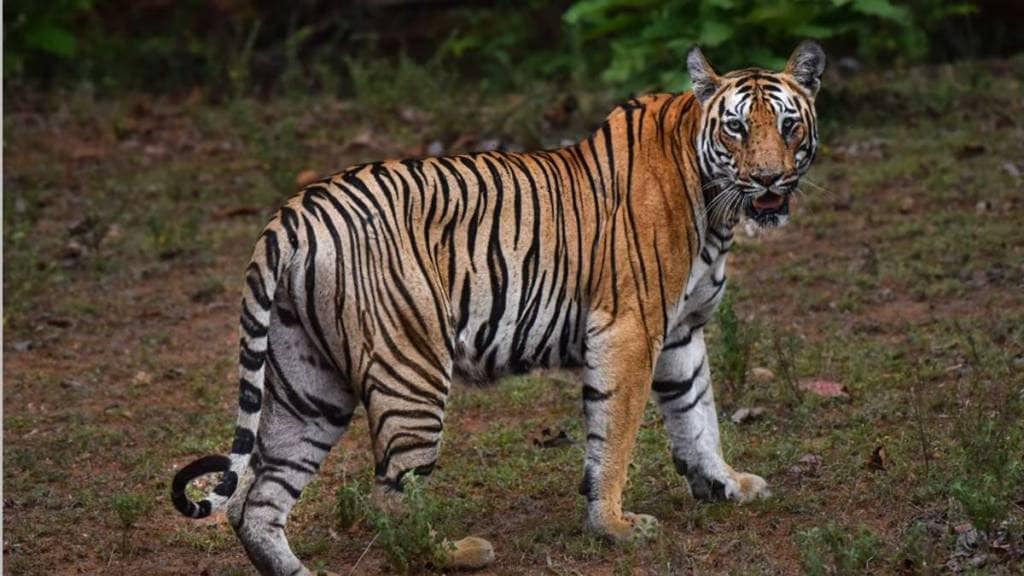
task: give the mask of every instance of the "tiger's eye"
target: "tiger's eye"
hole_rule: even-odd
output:
[[[795,126],[796,122],[793,118],[789,117],[784,119],[782,125],[782,132],[785,134],[789,133]]]
[[[744,124],[738,120],[734,119],[726,122],[726,127],[731,131],[737,133],[742,133],[744,129]]]

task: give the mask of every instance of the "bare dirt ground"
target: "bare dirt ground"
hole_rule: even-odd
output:
[[[1016,574],[1024,573],[1024,289],[1024,61],[1019,59],[858,78],[824,93],[819,106],[826,144],[786,228],[757,239],[743,239],[730,262],[730,306],[738,331],[714,324],[711,343],[726,455],[735,466],[767,477],[775,497],[750,506],[696,503],[672,468],[661,423],[652,410],[643,426],[626,507],[660,517],[663,529],[655,542],[629,549],[610,546],[582,531],[583,504],[576,491],[582,458],[578,389],[541,378],[512,379],[490,389],[457,389],[446,431],[445,452],[427,492],[441,504],[435,524],[452,536],[474,533],[494,542],[499,560],[485,574],[925,574],[960,572]],[[8,574],[247,574],[253,571],[224,521],[194,523],[175,514],[166,496],[174,470],[201,454],[228,449],[234,419],[238,294],[251,243],[274,205],[289,194],[300,171],[331,172],[354,162],[426,150],[443,128],[406,111],[394,111],[408,125],[382,129],[358,104],[322,99],[204,105],[197,99],[168,100],[126,95],[111,101],[80,91],[9,99],[4,114],[4,572]],[[310,566],[359,575],[391,573],[386,554],[366,521],[342,527],[336,494],[343,485],[365,487],[371,471],[365,420],[358,418],[292,516],[289,538]],[[479,145],[482,138],[447,136],[442,142],[457,152]],[[739,408],[763,408],[762,416],[735,424],[729,417]],[[546,428],[572,442],[536,442]]]

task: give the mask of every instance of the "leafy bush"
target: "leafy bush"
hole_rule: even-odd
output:
[[[42,61],[49,59],[67,59],[75,56],[79,48],[72,20],[92,8],[92,0],[54,0],[46,2],[27,0],[10,0],[4,3],[4,74],[15,76],[39,66]]]
[[[747,65],[780,66],[797,40],[810,37],[825,41],[831,52],[871,60],[919,60],[930,54],[946,58],[984,53],[1009,53],[1022,47],[1020,36],[996,6],[988,4],[977,10],[973,1],[909,0],[811,0],[759,2],[752,0],[576,0],[443,4],[432,3],[269,3],[256,0],[137,3],[123,0],[11,0],[5,4],[4,79],[24,79],[45,85],[90,82],[103,88],[160,91],[209,86],[212,98],[316,90],[349,92],[349,61],[385,59],[393,63],[404,53],[417,63],[439,61],[483,92],[521,91],[535,84],[586,85],[596,80],[620,92],[658,88],[675,90],[687,87],[683,54],[695,42],[709,49],[713,62],[723,69]]]
[[[922,19],[930,22],[972,11],[968,3],[943,3],[936,0],[919,0],[917,12],[886,0],[849,0],[778,2],[740,0],[579,0],[565,13],[565,22],[579,31],[589,54],[596,54],[603,82],[628,90],[666,89],[679,91],[688,87],[685,66],[685,54],[692,45],[699,44],[710,52],[712,62],[721,70],[754,65],[777,69],[783,66],[786,58],[799,39],[829,40],[829,44],[851,46],[865,58],[900,56],[911,61],[921,58],[927,52],[928,40],[922,27]]]

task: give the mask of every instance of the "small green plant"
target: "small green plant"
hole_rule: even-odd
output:
[[[186,211],[183,215],[174,211],[169,206],[167,210],[160,210],[155,208],[146,221],[145,236],[145,246],[148,251],[163,261],[196,251],[201,244],[199,239],[200,217],[198,211]]]
[[[791,407],[799,406],[803,400],[803,392],[798,383],[796,362],[797,356],[798,340],[791,335],[777,337],[773,341],[773,349],[778,379],[784,389],[784,393]]]
[[[122,548],[128,552],[132,532],[139,521],[149,510],[149,503],[142,495],[134,493],[120,493],[114,495],[111,499],[111,506],[121,526],[122,532]]]
[[[960,432],[956,478],[950,486],[952,496],[957,500],[972,523],[981,530],[988,531],[996,527],[1009,513],[1016,493],[1024,477],[1024,466],[1021,462],[1022,433],[1019,426],[1006,428],[998,420],[982,419],[975,423],[967,433]]]
[[[388,561],[392,569],[401,574],[415,573],[430,567],[444,567],[446,560],[445,542],[432,526],[440,518],[440,506],[437,500],[426,494],[421,481],[411,471],[403,479],[404,497],[403,510],[400,514],[393,516],[376,510],[369,514],[370,523],[378,533],[377,538],[383,548]]]
[[[1004,351],[992,342],[979,340],[974,333],[958,327],[965,342],[969,363],[973,369],[969,375],[969,393],[971,404],[959,412],[954,432],[957,445],[954,454],[954,473],[950,488],[951,494],[975,526],[984,531],[992,530],[1007,517],[1015,499],[1015,495],[1024,477],[1024,429],[1019,425],[1024,415],[1024,399],[1004,383],[1014,380],[1014,371]]]
[[[721,336],[720,354],[722,367],[721,375],[728,385],[734,401],[742,394],[750,366],[751,354],[757,331],[753,324],[745,324],[738,316],[735,310],[733,293],[727,290],[716,313]]]
[[[365,517],[368,509],[363,484],[356,481],[350,481],[338,489],[336,497],[335,510],[339,525],[342,530],[347,531]]]
[[[865,573],[879,556],[882,545],[881,539],[864,526],[850,533],[832,523],[823,527],[817,527],[798,532],[796,538],[801,554],[801,561],[805,571],[810,576],[841,575],[859,575]]]

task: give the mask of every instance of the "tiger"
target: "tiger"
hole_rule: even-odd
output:
[[[290,547],[284,530],[293,505],[348,426],[358,405],[365,409],[375,463],[372,499],[387,510],[400,510],[406,475],[429,476],[438,459],[446,408],[454,378],[483,381],[547,366],[572,369],[579,373],[585,429],[585,454],[579,491],[586,501],[585,526],[615,543],[643,541],[657,532],[656,518],[622,510],[622,498],[638,430],[649,398],[655,398],[667,430],[674,464],[695,499],[745,503],[771,494],[763,477],[734,470],[723,457],[704,331],[724,293],[726,260],[740,219],[767,228],[786,224],[791,196],[816,155],[818,138],[815,102],[825,65],[825,53],[815,41],[803,41],[795,49],[781,73],[752,67],[719,75],[696,45],[686,56],[692,91],[638,96],[615,108],[592,134],[573,145],[539,152],[491,152],[360,164],[308,185],[282,204],[260,234],[245,272],[240,322],[238,415],[230,454],[205,456],[183,467],[172,479],[171,502],[185,516],[201,519],[222,508],[256,570],[267,575],[311,574]],[[220,472],[220,481],[201,501],[185,494],[193,479]]]

